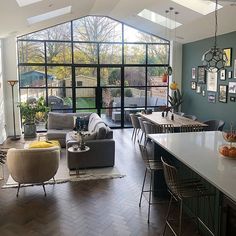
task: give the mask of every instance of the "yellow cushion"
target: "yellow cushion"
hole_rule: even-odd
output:
[[[60,147],[60,143],[56,140],[52,140],[48,141],[35,141],[31,143],[30,142],[29,148],[46,148],[58,146]]]

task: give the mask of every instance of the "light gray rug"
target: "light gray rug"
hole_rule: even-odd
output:
[[[90,180],[109,179],[118,178],[122,178],[126,175],[121,174],[117,168],[118,167],[99,168],[80,170],[78,174],[76,171],[70,171],[69,173],[69,169],[67,167],[64,150],[62,150],[60,164],[59,163],[59,168],[55,176],[55,182],[58,183],[73,182]],[[1,187],[4,188],[14,188],[18,186],[18,184],[13,180],[11,176],[9,176],[7,182]],[[52,179],[46,182],[44,183],[46,184],[54,184],[54,180]],[[32,186],[32,184],[25,184],[21,186]]]

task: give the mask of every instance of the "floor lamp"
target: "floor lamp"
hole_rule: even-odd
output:
[[[15,113],[14,98],[14,85],[18,83],[18,80],[9,80],[7,81],[10,85],[12,90],[12,102],[13,116],[14,134],[11,138],[11,140],[19,140],[20,138],[21,137],[16,135],[15,119]]]

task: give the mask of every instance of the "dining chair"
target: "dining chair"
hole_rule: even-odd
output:
[[[200,125],[182,125],[180,128],[180,132],[198,132],[203,131],[203,127]]]
[[[212,226],[214,232],[214,220],[212,210],[210,204],[210,197],[216,195],[210,191],[202,182],[202,181],[196,178],[189,178],[181,179],[177,169],[165,158],[161,157],[161,160],[163,165],[164,177],[167,185],[168,191],[171,196],[168,207],[165,224],[163,232],[163,235],[165,235],[167,225],[175,236],[179,236],[182,235],[182,228],[183,208],[183,204],[185,199],[189,199],[193,198],[197,199],[197,206],[195,218],[198,226],[199,226],[199,222],[203,222],[198,217],[198,210],[199,202],[200,198],[207,198],[208,204],[208,208],[210,215]],[[173,224],[171,224],[170,213],[171,208],[173,200],[177,203],[179,203],[179,209],[178,224],[178,228],[177,233],[174,229]]]
[[[128,114],[130,115],[131,123],[133,127],[132,137],[131,138],[134,142],[136,141],[136,137],[138,134],[141,128],[140,123],[138,117],[138,115],[132,113]]]
[[[155,160],[150,158],[150,155],[146,147],[140,144],[139,145],[141,155],[145,165],[145,171],[143,180],[141,193],[139,203],[139,207],[141,207],[142,199],[143,195],[145,197],[144,193],[147,192],[148,194],[148,196],[146,200],[148,201],[148,222],[149,224],[150,216],[150,209],[151,205],[160,203],[162,202],[156,202],[152,201],[153,187],[154,174],[158,171],[163,171],[163,167],[161,161]],[[144,190],[146,181],[147,175],[148,172],[150,175],[150,180],[148,189],[145,189]]]
[[[222,131],[225,124],[226,123],[222,120],[208,120],[202,123],[209,125],[203,129],[206,131]]]
[[[185,114],[182,116],[190,119],[191,119],[195,121],[197,120],[197,117],[194,115],[189,115]]]
[[[140,117],[138,117],[139,122],[141,131],[141,133],[142,131],[141,136],[139,140],[139,143],[141,143],[144,136],[144,142],[146,139],[145,128],[143,122],[146,120],[144,118]]]
[[[147,136],[148,134],[163,133],[173,133],[174,131],[174,126],[172,124],[168,124],[158,125],[152,123],[148,121],[143,121],[143,123],[145,131],[145,137],[144,146],[146,147],[147,144],[149,140]]]

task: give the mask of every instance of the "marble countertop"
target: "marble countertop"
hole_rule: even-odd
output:
[[[192,132],[186,133],[152,134],[148,135],[152,140],[170,153],[180,161],[197,173],[209,182],[226,195],[236,202],[236,158],[230,158],[224,157],[218,152],[219,146],[226,143],[220,131],[208,131],[206,132]]]

